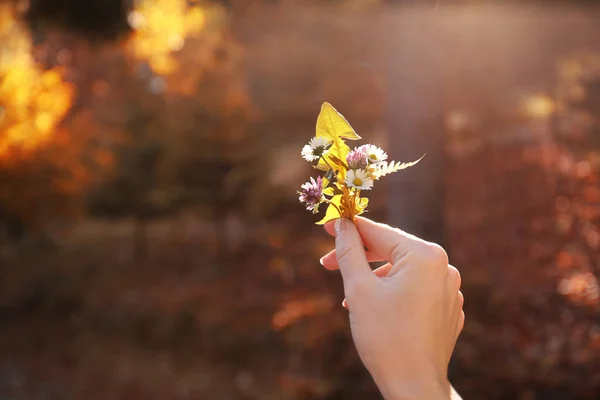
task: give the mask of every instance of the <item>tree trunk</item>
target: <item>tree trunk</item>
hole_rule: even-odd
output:
[[[392,175],[390,179],[389,218],[391,224],[423,238],[444,245],[444,166],[445,160],[444,115],[442,95],[442,76],[436,66],[443,65],[440,55],[441,46],[435,36],[435,30],[424,28],[418,14],[413,18],[403,18],[402,35],[397,35],[398,41],[390,42],[390,63],[388,107],[389,152],[402,161],[411,161],[420,157],[426,153],[425,158],[416,166]]]

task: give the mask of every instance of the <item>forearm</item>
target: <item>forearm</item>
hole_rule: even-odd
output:
[[[409,382],[397,382],[393,385],[378,385],[385,400],[419,400],[423,399],[432,400],[446,400],[450,399],[454,400],[454,398],[450,397],[450,390],[443,385],[436,381],[418,381],[414,380]]]
[[[431,400],[462,400],[461,396],[458,393],[449,383],[442,384],[436,381],[413,381],[411,382],[398,382],[395,385],[379,386],[382,394],[385,400],[420,400],[424,399]]]

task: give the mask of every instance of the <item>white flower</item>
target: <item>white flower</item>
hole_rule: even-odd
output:
[[[301,152],[303,158],[308,161],[311,162],[315,161],[322,157],[326,152],[327,148],[331,145],[331,141],[326,138],[322,137],[313,137],[308,144],[304,146]]]
[[[373,180],[365,170],[361,169],[354,170],[350,170],[347,172],[345,182],[348,187],[353,188],[360,190],[370,190],[373,186]]]
[[[385,161],[388,157],[384,150],[377,146],[371,144],[367,144],[362,146],[367,155],[369,163],[376,164]]]

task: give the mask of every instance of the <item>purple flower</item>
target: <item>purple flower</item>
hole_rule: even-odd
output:
[[[350,169],[354,170],[359,169],[366,169],[368,161],[368,157],[367,148],[364,146],[359,146],[354,149],[350,152],[346,158],[346,161]]]
[[[300,202],[306,204],[307,210],[316,211],[316,207],[320,204],[323,199],[323,195],[322,178],[318,176],[316,181],[311,177],[309,182],[307,182],[301,186],[302,191],[298,192],[300,196],[299,197]]]

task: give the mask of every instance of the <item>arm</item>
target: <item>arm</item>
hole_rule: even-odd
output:
[[[386,400],[422,399],[461,399],[447,380],[447,369],[457,338],[464,325],[463,298],[460,288],[460,275],[456,269],[449,265],[446,253],[440,246],[425,241],[394,228],[358,217],[355,224],[345,219],[339,219],[335,223],[326,225],[326,230],[336,237],[336,248],[321,259],[321,263],[329,270],[339,269],[342,275],[352,334],[359,355]],[[374,271],[370,269],[369,262],[388,261],[385,265]]]

